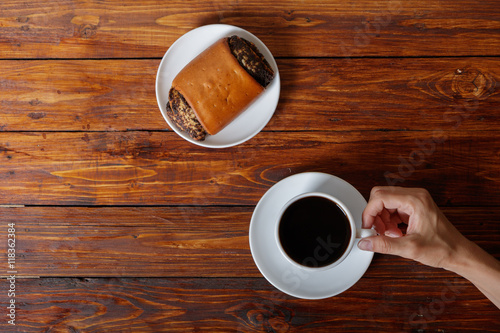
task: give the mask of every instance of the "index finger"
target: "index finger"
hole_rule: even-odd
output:
[[[410,189],[399,187],[374,187],[371,192],[369,201],[362,214],[362,224],[363,228],[370,228],[374,225],[376,217],[382,213],[384,209],[391,211],[395,211],[409,215],[413,214],[413,209],[410,198],[412,194],[412,189]]]

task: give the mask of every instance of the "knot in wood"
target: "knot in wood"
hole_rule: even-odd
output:
[[[18,22],[23,23],[27,23],[29,21],[29,17],[25,16],[20,16],[16,19],[17,21]]]
[[[488,77],[479,70],[474,68],[467,68],[465,69],[457,69],[454,77],[452,81],[452,89],[455,95],[457,95],[463,98],[479,98],[481,97],[490,90],[492,82]]]
[[[483,69],[476,68],[469,66],[456,69],[439,71],[428,76],[419,78],[413,81],[411,85],[424,92],[440,99],[444,99],[455,102],[462,100],[484,100],[496,93],[498,84],[495,77]]]
[[[291,311],[289,309],[273,304],[274,305],[255,303],[244,303],[233,306],[226,311],[240,320],[244,321],[248,327],[254,330],[270,332],[288,332],[290,327],[290,323],[293,316]]]
[[[87,39],[91,38],[96,35],[97,31],[97,27],[96,25],[88,24],[81,24],[80,27],[79,31],[80,35],[83,39]]]

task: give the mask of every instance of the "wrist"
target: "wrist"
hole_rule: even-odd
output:
[[[444,269],[454,272],[462,276],[472,269],[474,265],[477,261],[478,250],[480,250],[475,243],[474,243],[464,238],[459,242],[457,243],[455,248],[450,255],[449,258],[443,266]]]
[[[478,273],[493,269],[497,271],[500,267],[499,262],[492,256],[486,252],[476,244],[464,238],[464,239],[457,248],[445,268],[446,269],[454,272],[460,275],[474,283],[475,277]]]

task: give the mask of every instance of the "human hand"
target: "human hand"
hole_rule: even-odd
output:
[[[370,198],[362,216],[363,228],[369,228],[373,226],[379,235],[365,238],[357,244],[360,249],[382,253],[391,254],[418,261],[429,266],[451,269],[454,261],[462,249],[467,248],[469,242],[448,220],[437,206],[430,195],[425,189],[394,187],[374,187],[371,192]],[[408,225],[405,235],[398,226],[401,222]]]
[[[470,281],[500,309],[500,262],[475,244],[466,239],[448,220],[437,206],[427,191],[423,189],[392,187],[374,187],[371,192],[370,198],[362,216],[363,228],[374,228],[380,235],[364,238],[358,242],[358,247],[363,250],[396,255],[415,260],[430,266],[443,268],[461,275]],[[407,224],[407,229],[405,235],[397,226],[402,223]]]

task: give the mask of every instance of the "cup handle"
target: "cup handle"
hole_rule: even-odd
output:
[[[356,238],[363,238],[377,235],[377,232],[373,229],[366,229],[362,228],[356,230]]]

